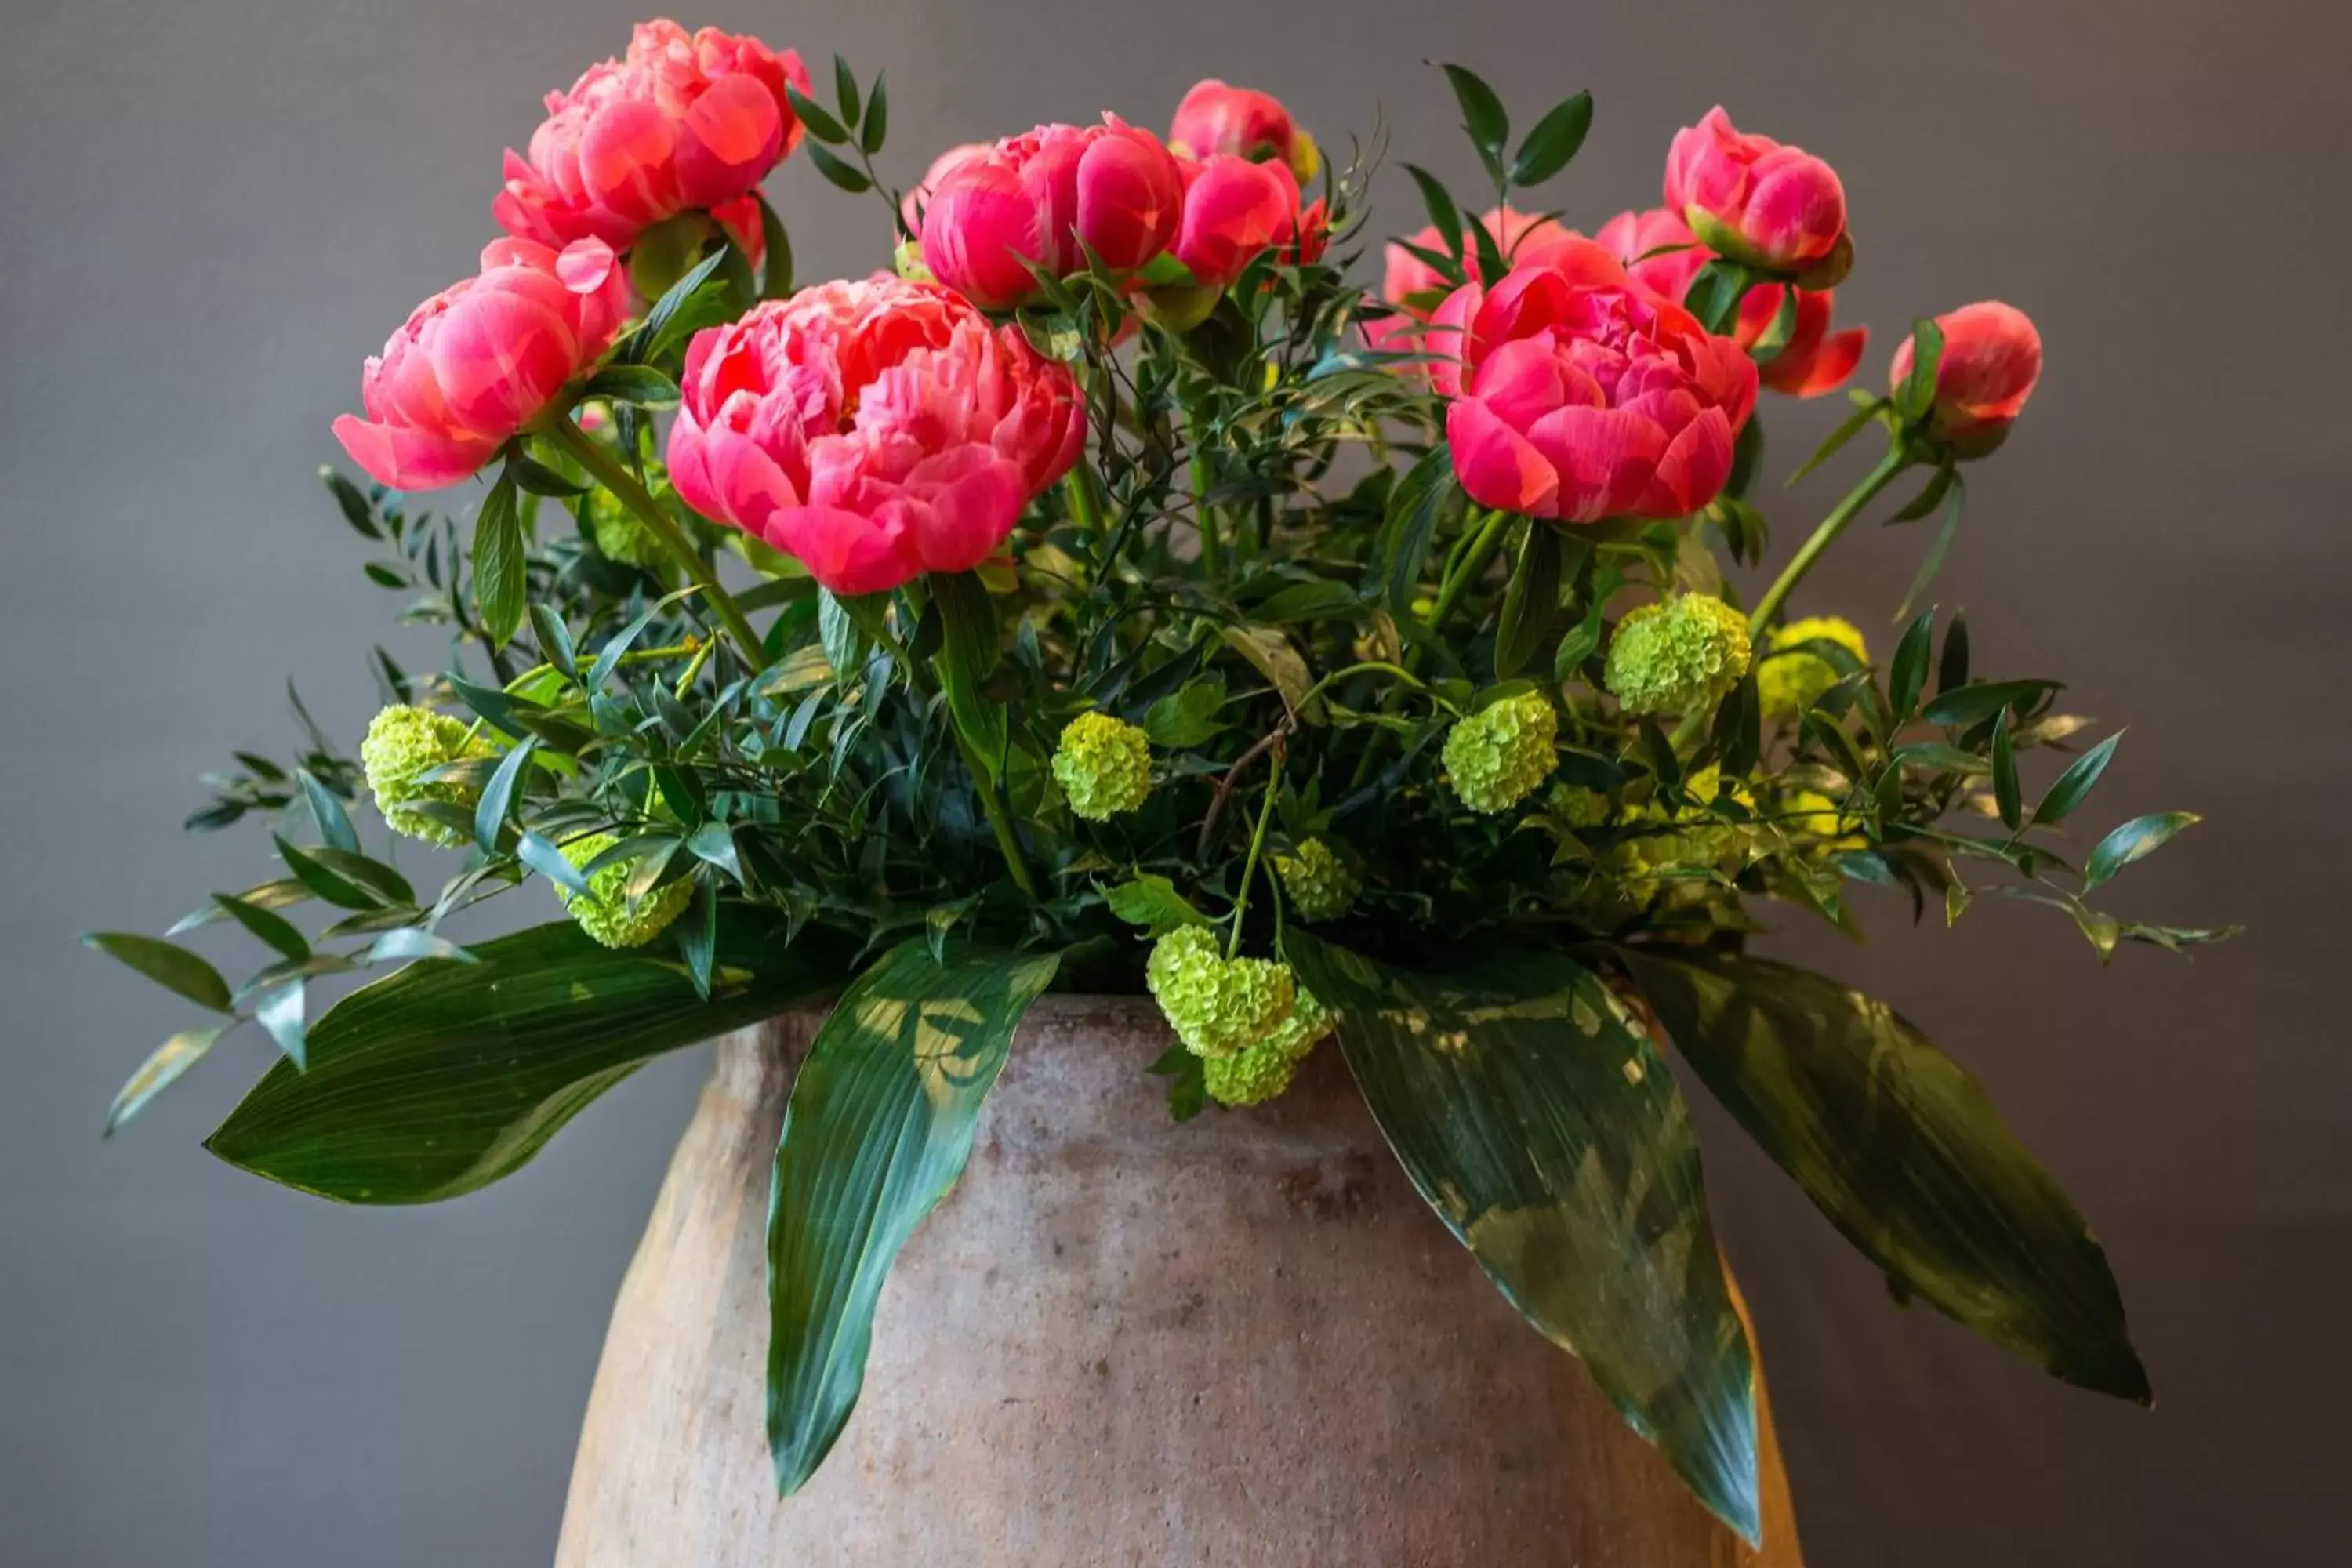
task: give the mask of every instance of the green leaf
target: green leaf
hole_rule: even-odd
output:
[[[1423,168],[1409,163],[1402,166],[1417,187],[1433,225],[1438,232],[1444,251],[1449,256],[1458,258],[1462,254],[1464,221],[1457,206],[1441,182]]]
[[[643,325],[630,340],[624,356],[625,363],[635,363],[645,361],[666,337],[672,323],[719,269],[727,254],[724,247],[705,257],[670,286],[650,309]]]
[[[357,835],[341,800],[306,768],[296,770],[297,780],[324,843],[331,847],[355,854],[359,848]]]
[[[1449,448],[1442,441],[1412,466],[1390,493],[1381,530],[1373,542],[1365,584],[1368,593],[1381,598],[1395,617],[1407,615],[1422,577],[1441,516],[1460,493],[1454,474]]]
[[[1917,616],[1901,637],[1889,667],[1889,694],[1894,721],[1898,726],[1906,721],[1915,711],[1925,684],[1931,648],[1936,612],[1932,608]]]
[[[210,963],[175,943],[135,933],[102,931],[86,934],[81,940],[87,945],[117,960],[160,985],[201,1006],[225,1014],[231,1010],[231,992],[226,983]]]
[[[1582,90],[1555,105],[1519,144],[1509,172],[1510,184],[1523,187],[1542,184],[1559,174],[1581,148],[1591,124],[1593,107],[1591,92]]]
[[[1156,874],[1145,873],[1104,890],[1105,902],[1114,915],[1126,923],[1145,928],[1145,935],[1155,938],[1184,926],[1207,925],[1210,921],[1179,893],[1169,878]]]
[[[470,963],[480,962],[473,952],[455,942],[420,928],[405,927],[383,932],[371,947],[366,956],[369,963],[379,963],[403,960],[434,959]]]
[[[842,56],[836,53],[834,57],[836,100],[844,125],[855,126],[860,118],[860,103],[858,88],[854,74]]]
[[[1964,612],[1957,612],[1947,633],[1937,667],[1937,689],[1939,696],[1967,686],[1970,665],[1969,634]]]
[[[520,626],[527,598],[527,566],[514,482],[503,473],[492,486],[478,514],[474,539],[472,590],[483,625],[496,644],[504,645]]]
[[[509,448],[504,470],[522,491],[538,496],[558,499],[571,499],[588,493],[589,486],[543,464],[529,455],[519,441]]]
[[[676,406],[682,395],[678,384],[667,374],[648,364],[609,364],[591,378],[583,392],[583,398],[600,398],[646,408],[658,409]]]
[[[1494,665],[1498,680],[1512,679],[1534,658],[1558,612],[1565,551],[1559,532],[1540,520],[1531,520],[1507,588],[1499,616]]]
[[[786,92],[790,106],[807,130],[810,137],[819,142],[839,144],[848,142],[848,132],[839,121],[801,91],[797,85],[787,82]]]
[[[1996,718],[1991,739],[1990,754],[1996,803],[2001,823],[2013,831],[2019,829],[2022,821],[2021,788],[2011,731],[2011,710],[2004,708]]]
[[[568,679],[578,679],[577,653],[561,612],[549,605],[534,603],[528,607],[538,647],[550,664]]]
[[[896,947],[852,984],[816,1036],[793,1086],[776,1156],[768,1238],[771,1325],[768,1370],[768,1431],[780,1491],[791,1494],[815,1472],[848,1419],[862,1385],[874,1310],[888,1270],[909,1235],[959,1179],[970,1152],[976,1121],[1028,1005],[1054,977],[1056,957],[954,947],[942,963],[917,938]]]
[[[1949,485],[1945,518],[1933,542],[1922,561],[1897,614],[1898,619],[1909,613],[1919,601],[1938,574],[1955,539],[1965,511],[1966,482],[1957,478],[1957,469],[1946,469],[1947,473],[1954,476]]]
[[[117,1093],[108,1111],[102,1135],[109,1136],[202,1058],[226,1032],[236,1026],[234,1020],[179,1032],[169,1038],[146,1059]]]
[[[298,963],[310,956],[310,943],[293,924],[273,911],[233,895],[215,893],[214,902],[245,929],[288,959]]]
[[[2111,760],[2124,732],[2119,731],[2078,757],[2050,787],[2033,812],[2032,822],[2038,826],[2060,822],[2079,806],[2095,786]]]
[[[2103,884],[2128,866],[2154,853],[2179,833],[2203,819],[2187,811],[2144,815],[2118,826],[2101,839],[2088,857],[2084,880],[2084,891]]]
[[[473,832],[476,844],[486,854],[499,854],[501,830],[505,827],[520,778],[537,745],[536,738],[527,739],[506,754],[481,792],[475,809]]]
[[[1622,955],[1685,1058],[1729,1111],[1855,1247],[1910,1293],[2067,1382],[2146,1404],[2148,1381],[2126,1334],[2123,1306],[2105,1258],[2073,1204],[2007,1129],[1976,1081],[1889,1006],[1816,974],[1756,958],[1666,959],[1649,950],[1627,950]]]
[[[1227,687],[1222,677],[1212,675],[1187,682],[1181,689],[1153,702],[1147,710],[1141,726],[1153,745],[1169,750],[1185,750],[1201,744],[1225,728],[1219,716],[1225,703]]]
[[[840,983],[843,952],[811,931],[787,948],[782,914],[738,907],[723,928],[711,1001],[698,999],[683,965],[644,950],[605,950],[565,920],[478,944],[476,963],[416,963],[348,995],[310,1026],[307,1071],[282,1062],[267,1073],[205,1143],[219,1157],[249,1172],[320,1196],[365,1205],[433,1202],[478,1189],[524,1164],[576,1112],[649,1058],[817,1000]]]
[[[1708,331],[1719,334],[1727,333],[1738,317],[1742,300],[1753,279],[1750,270],[1741,263],[1720,256],[1709,259],[1694,276],[1685,291],[1684,303]]]
[[[859,140],[861,150],[869,157],[881,153],[887,135],[888,121],[888,107],[887,92],[887,72],[877,73],[872,86]]]
[[[764,253],[761,290],[763,300],[786,299],[793,290],[793,256],[787,229],[772,205],[762,195],[758,198]],[[877,78],[877,100],[880,84]]]
[[[1377,1121],[1420,1192],[1516,1308],[1553,1342],[1580,1355],[1633,1427],[1654,1441],[1707,1507],[1753,1542],[1759,1531],[1757,1428],[1752,1354],[1727,1287],[1704,1194],[1697,1145],[1672,1075],[1600,979],[1565,957],[1494,949],[1445,973],[1423,975],[1291,932],[1284,947],[1302,983],[1336,1013],[1339,1043]]]
[[[255,1006],[254,1019],[272,1038],[299,1072],[306,1065],[306,980],[299,975],[260,995]]]
[[[1940,327],[1932,320],[1922,319],[1916,321],[1912,337],[1913,361],[1908,375],[1894,395],[1897,411],[1906,425],[1916,424],[1925,418],[1933,407],[1937,372],[1944,347],[1944,337]]]
[[[982,687],[999,662],[1001,649],[995,608],[975,573],[933,574],[927,579],[942,620],[943,644],[934,660],[951,720],[985,772],[984,787],[993,788],[1001,774],[1009,741],[1008,708],[986,696]]]
[[[1764,329],[1749,348],[1750,356],[1759,367],[1769,365],[1778,359],[1793,336],[1798,311],[1798,293],[1793,288],[1782,287],[1778,290],[1779,301]],[[1760,428],[1760,423],[1751,419],[1746,429]]]
[[[1888,525],[1917,521],[1935,511],[1957,479],[1958,467],[1948,464],[1937,468],[1919,493],[1886,520]]]
[[[366,497],[352,480],[331,467],[321,466],[319,471],[320,479],[328,488],[347,524],[362,537],[373,542],[382,542],[383,534],[373,515],[373,509]]]
[[[1880,400],[1873,399],[1861,405],[1832,432],[1785,484],[1792,488],[1818,468],[1857,435],[1874,419],[1883,405]]]
[[[1928,722],[1949,728],[1958,728],[1979,722],[2009,708],[2032,701],[2045,693],[2063,689],[2061,683],[2039,679],[1983,683],[1940,689],[1938,695],[1922,710],[1921,717]],[[1949,662],[1948,640],[1946,659]]]
[[[821,175],[834,185],[851,195],[861,195],[872,188],[872,182],[866,175],[812,141],[803,150]]]
[[[1508,138],[1508,119],[1501,100],[1487,83],[1465,67],[1447,63],[1442,66],[1464,114],[1464,128],[1490,173],[1499,182],[1503,177],[1501,157]]]
[[[521,863],[576,896],[593,896],[585,879],[554,843],[538,832],[527,831],[520,835],[513,852]]]

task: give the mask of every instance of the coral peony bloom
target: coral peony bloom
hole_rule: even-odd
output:
[[[625,252],[643,230],[686,211],[720,209],[748,195],[799,142],[803,130],[786,97],[786,82],[806,93],[811,80],[796,52],[775,53],[756,39],[708,27],[690,35],[673,21],[640,23],[625,57],[590,68],[568,92],[548,95],[548,117],[531,136],[529,157],[507,152],[505,188],[493,203],[494,216],[510,234],[555,246],[591,237]]]
[[[1284,164],[1301,185],[1314,179],[1320,169],[1320,154],[1311,136],[1297,126],[1282,102],[1268,94],[1209,79],[1195,84],[1178,106],[1169,134],[1169,148],[1180,157],[1204,161],[1224,153],[1256,162],[1271,161]]]
[[[568,385],[602,354],[629,310],[626,278],[609,245],[583,238],[559,252],[533,241],[504,237],[484,248],[479,276],[460,281],[423,303],[362,371],[362,400],[368,418],[341,416],[332,429],[352,459],[378,481],[400,490],[431,489],[457,482],[478,470],[504,443],[541,416]]]
[[[2043,353],[2038,331],[2025,313],[2000,300],[1969,304],[1936,318],[1946,342],[1937,367],[1931,427],[1937,435],[1959,446],[1963,456],[1979,455],[1998,445],[2022,409],[2040,378]],[[1914,360],[1912,342],[1908,337],[1897,348],[1891,365],[1890,384],[1898,388],[1910,374]]]
[[[946,176],[968,159],[989,153],[992,149],[991,143],[963,143],[950,148],[935,158],[919,182],[903,195],[900,209],[901,219],[908,234],[919,237],[922,231],[922,215],[937,188]]]
[[[688,504],[798,558],[820,584],[840,594],[887,591],[927,571],[959,572],[980,564],[1004,542],[1029,500],[1069,469],[1083,441],[1083,413],[1068,367],[1036,354],[1016,326],[994,326],[962,297],[941,286],[879,274],[863,280],[828,282],[759,306],[740,321],[700,331],[690,345],[667,453],[672,484]]]
[[[1253,260],[1270,248],[1282,247],[1286,259],[1310,262],[1319,258],[1328,235],[1321,201],[1302,211],[1300,188],[1286,168],[1277,163],[1256,163],[1234,154],[1216,154],[1200,163],[1187,162],[1181,165],[1184,186],[1182,211],[1173,253],[1188,267],[1197,286],[1219,291],[1228,287]]]
[[[1362,327],[1368,342],[1375,349],[1411,350],[1421,344],[1417,323],[1425,323],[1451,287],[1436,268],[1395,241],[1386,247],[1384,278],[1379,298],[1399,314],[1365,321]],[[1570,274],[1591,270],[1597,262],[1590,241],[1551,219],[1527,215],[1504,205],[1488,211],[1478,219],[1508,263],[1549,264]],[[1481,280],[1477,247],[1467,238],[1456,258],[1470,280]],[[1443,254],[1445,244],[1433,225],[1409,237],[1410,245]]]
[[[1851,258],[1844,192],[1835,172],[1822,160],[1763,136],[1738,132],[1720,106],[1710,110],[1698,125],[1677,132],[1670,147],[1664,184],[1664,205],[1682,217],[1706,246],[1718,254],[1771,271],[1822,274],[1813,280],[1825,287],[1838,282]]]
[[[1433,365],[1440,392],[1453,397],[1446,426],[1455,471],[1467,494],[1481,504],[1569,523],[1616,517],[1680,517],[1708,504],[1729,477],[1735,439],[1751,412],[1758,384],[1756,366],[1732,339],[1708,335],[1687,311],[1619,279],[1616,283],[1580,283],[1548,267],[1519,268],[1490,291],[1475,282],[1456,291],[1435,314],[1430,336],[1450,333],[1460,342],[1458,361]]]
[[[1832,334],[1832,304],[1831,291],[1799,289],[1796,319],[1789,340],[1770,361],[1759,367],[1762,386],[1801,397],[1816,396],[1835,389],[1851,375],[1867,344],[1867,331],[1860,328]],[[1678,216],[1665,208],[1621,213],[1597,230],[1596,241],[1622,259],[1634,283],[1668,301],[1681,304],[1694,279],[1712,256]],[[1783,285],[1762,285],[1748,289],[1732,335],[1743,348],[1752,348],[1769,330],[1782,305]]]
[[[1182,182],[1176,161],[1155,137],[1108,115],[1099,126],[1049,125],[1002,141],[942,173],[925,209],[920,240],[925,262],[939,279],[986,310],[1008,309],[1027,301],[1036,290],[1031,263],[1064,277],[1085,269],[1089,250],[1114,272],[1137,270],[1163,252],[1174,237],[1182,205]]]

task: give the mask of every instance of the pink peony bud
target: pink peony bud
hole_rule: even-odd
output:
[[[900,210],[901,219],[909,234],[920,237],[923,225],[922,215],[940,182],[957,167],[972,156],[988,154],[992,150],[991,143],[964,143],[950,148],[935,158],[921,180],[902,197]]]
[[[921,234],[924,260],[939,279],[986,310],[1005,310],[1026,302],[1036,290],[1029,263],[1065,277],[1085,269],[1089,250],[1116,273],[1137,270],[1163,252],[1175,236],[1182,205],[1182,182],[1175,158],[1150,134],[1107,115],[1102,125],[1046,125],[967,157],[941,174],[925,210]]]
[[[673,21],[640,23],[625,57],[590,68],[568,92],[548,95],[548,117],[531,136],[529,157],[507,152],[505,188],[493,203],[494,216],[510,234],[556,246],[593,237],[625,252],[643,230],[686,211],[719,209],[749,195],[770,171],[798,144],[803,130],[786,97],[786,82],[806,92],[811,79],[795,51],[776,54],[756,39],[707,28],[690,35]]]
[[[1492,289],[1468,283],[1441,305],[1429,331],[1433,341],[1451,335],[1460,345],[1459,362],[1437,365],[1439,391],[1452,397],[1446,428],[1455,471],[1466,493],[1480,504],[1565,522],[1591,522],[1616,517],[1672,518],[1696,511],[1715,498],[1730,474],[1735,439],[1752,410],[1758,384],[1756,365],[1732,340],[1708,334],[1681,307],[1654,298],[1621,276],[1616,283],[1580,283],[1548,267],[1519,268]]]
[[[1931,427],[1936,435],[1953,443],[1963,456],[1981,456],[1999,445],[2035,389],[2042,366],[2042,346],[2037,329],[2023,312],[2000,300],[1969,304],[1935,319],[1944,336],[1944,350],[1937,364]],[[1906,337],[1893,355],[1890,386],[1900,388],[1915,363],[1912,341]]]
[[[1038,355],[1016,326],[996,327],[962,297],[943,287],[881,274],[863,280],[829,282],[758,307],[739,321],[702,331],[691,342],[667,452],[672,485],[690,506],[798,558],[820,584],[840,594],[890,590],[924,572],[969,570],[999,550],[1030,500],[1073,466],[1083,440],[1084,416],[1068,367]]]
[[[1664,184],[1665,206],[1684,218],[1700,240],[1719,255],[1771,271],[1815,275],[1800,280],[1824,288],[1840,280],[1851,261],[1844,193],[1834,170],[1820,159],[1766,137],[1738,132],[1720,106],[1709,110],[1699,125],[1678,132],[1670,146]]]
[[[1181,158],[1205,161],[1219,155],[1234,155],[1255,162],[1276,162],[1286,166],[1300,185],[1314,179],[1320,167],[1319,153],[1312,138],[1296,124],[1287,110],[1271,95],[1209,79],[1196,84],[1179,104],[1169,135],[1170,149]]]
[[[533,241],[503,237],[484,249],[479,276],[455,284],[419,306],[362,374],[365,420],[346,414],[334,421],[333,431],[353,460],[377,480],[399,490],[430,489],[455,483],[474,474],[511,437],[538,418],[606,348],[629,310],[625,275],[610,247],[599,239],[581,239],[560,253]]]
[[[1173,251],[1191,271],[1196,286],[1222,291],[1258,256],[1279,246],[1287,253],[1286,259],[1311,261],[1318,258],[1328,237],[1320,201],[1302,213],[1300,190],[1286,167],[1277,163],[1255,163],[1234,154],[1216,154],[1201,163],[1183,163],[1184,195],[1181,218]]]
[[[1366,340],[1376,349],[1410,350],[1417,346],[1420,335],[1414,323],[1428,321],[1436,304],[1452,288],[1433,267],[1396,242],[1387,246],[1381,300],[1400,314],[1364,321]],[[1567,258],[1561,265],[1570,273],[1592,262],[1587,240],[1551,219],[1530,216],[1506,206],[1489,210],[1478,219],[1507,262],[1537,262],[1548,256]],[[1466,237],[1457,258],[1470,280],[1480,280],[1477,247]],[[1433,225],[1409,237],[1410,243],[1425,250],[1444,253],[1444,239]]]
[[[1695,277],[1714,253],[1699,245],[1687,225],[1669,209],[1622,212],[1599,228],[1596,241],[1622,259],[1633,282],[1663,300],[1681,304]],[[1865,329],[1830,333],[1832,308],[1830,291],[1800,289],[1794,330],[1777,355],[1759,368],[1762,386],[1805,398],[1834,390],[1851,375],[1868,342]],[[1783,300],[1782,285],[1763,285],[1748,289],[1732,336],[1744,348],[1752,348],[1770,328]]]

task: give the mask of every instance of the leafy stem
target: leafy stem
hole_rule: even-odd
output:
[[[1910,464],[1911,459],[1901,443],[1892,445],[1878,465],[1827,516],[1790,560],[1758,603],[1748,622],[1751,637],[1759,636],[1769,625],[1791,592],[1836,539],[1864,509]]]
[[[1286,749],[1282,739],[1284,731],[1276,731],[1271,749],[1269,775],[1236,895],[1224,955],[1230,960],[1237,953],[1250,893],[1278,794]]]
[[[757,671],[766,665],[761,638],[709,564],[659,504],[626,468],[580,428],[568,413],[557,412],[548,425],[545,434],[627,507],[702,593],[749,668]]]

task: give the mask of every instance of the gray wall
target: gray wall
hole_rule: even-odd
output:
[[[2097,815],[2193,805],[2211,821],[2128,879],[2134,907],[2156,918],[2248,922],[2252,938],[2191,963],[2133,950],[2104,973],[2056,915],[1983,907],[1953,933],[1907,931],[1886,903],[1866,950],[1795,931],[1780,945],[1894,998],[1963,1058],[2073,1188],[2111,1247],[2161,1399],[2150,1415],[2050,1385],[1928,1312],[1903,1313],[1796,1194],[1706,1111],[1722,1227],[1756,1303],[1808,1537],[1821,1565],[2331,1561],[2352,1297],[2352,1073],[2336,1000],[2342,972],[2345,518],[2343,70],[2352,41],[2341,0],[1985,0],[1974,6],[1672,0],[1627,5],[873,0],[833,6],[778,0],[698,16],[891,71],[896,168],[910,174],[940,145],[1111,106],[1158,125],[1191,80],[1213,72],[1277,90],[1332,144],[1385,113],[1402,153],[1468,175],[1431,55],[1486,68],[1524,114],[1590,83],[1601,118],[1565,197],[1587,221],[1654,199],[1666,137],[1709,104],[1832,158],[1850,188],[1863,262],[1839,306],[1880,329],[1871,374],[1911,315],[1993,295],[2026,307],[2048,337],[2049,374],[2011,447],[1974,477],[1972,517],[1940,595],[1969,605],[1981,660],[2074,680],[2073,707],[2135,725]],[[32,1564],[531,1563],[548,1553],[605,1310],[703,1066],[699,1052],[658,1064],[587,1114],[535,1166],[488,1194],[425,1212],[342,1212],[236,1175],[195,1146],[261,1060],[242,1039],[110,1147],[95,1137],[108,1096],[183,1010],[71,945],[80,929],[146,926],[263,871],[257,837],[183,837],[194,773],[231,744],[282,748],[286,673],[349,735],[373,707],[361,657],[388,608],[311,480],[366,352],[486,239],[500,147],[528,136],[540,93],[623,43],[638,6],[615,0],[10,0],[0,62],[0,498],[9,878],[1,956],[13,1028],[0,1086],[0,1561]],[[811,278],[880,258],[875,216],[794,164],[773,183]],[[1882,625],[1925,538],[1864,531],[1803,596]],[[1780,472],[1836,412],[1774,403]],[[1820,482],[1775,510],[1784,550],[1829,494]],[[390,635],[418,663],[432,639]]]

